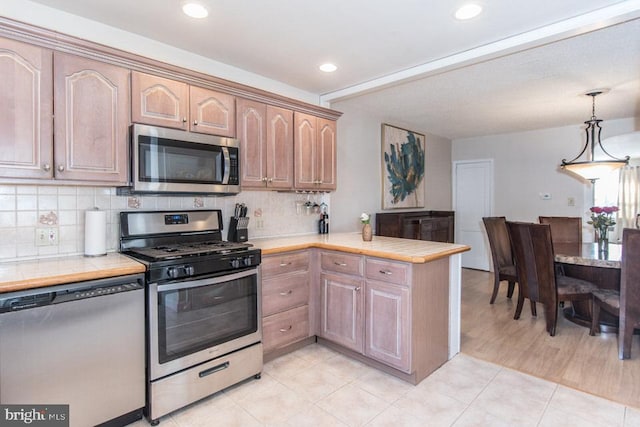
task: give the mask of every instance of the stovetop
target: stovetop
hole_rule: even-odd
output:
[[[227,254],[234,252],[245,251],[253,245],[243,243],[239,243],[224,241],[210,241],[191,243],[181,243],[165,244],[151,247],[129,248],[129,254],[136,256],[140,256],[149,261],[160,261],[185,258],[195,256],[213,256]]]

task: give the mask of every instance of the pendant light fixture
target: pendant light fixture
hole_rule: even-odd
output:
[[[595,112],[595,97],[606,91],[604,90],[595,90],[585,94],[592,97],[592,115],[590,120],[584,122],[587,126],[585,130],[586,134],[586,142],[584,147],[580,153],[573,159],[569,161],[563,159],[561,163],[561,168],[578,175],[584,179],[589,180],[593,183],[598,179],[614,170],[622,167],[628,164],[629,160],[629,155],[622,159],[616,158],[610,155],[604,148],[601,143],[600,135],[602,130],[600,125],[601,119],[597,119]],[[609,159],[601,160],[595,160],[594,155],[596,144],[600,149]],[[586,160],[578,161],[586,152]],[[586,151],[589,147],[590,151]]]

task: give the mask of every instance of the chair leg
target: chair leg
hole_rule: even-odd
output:
[[[500,281],[498,277],[496,276],[494,280],[494,286],[492,294],[490,301],[490,304],[494,304],[496,298],[498,293]]]
[[[531,313],[533,317],[537,317],[536,302],[531,300],[530,302],[531,308]]]
[[[510,281],[509,280],[508,285],[507,297],[511,299],[514,291],[515,283],[516,282]]]
[[[516,309],[514,316],[514,320],[516,320],[520,318],[520,317],[524,302],[524,296],[521,291],[520,288],[518,292],[518,297]]]
[[[625,323],[621,317],[618,335],[619,359],[629,359],[631,350],[633,334],[634,327],[628,327]]]
[[[592,314],[591,325],[589,335],[594,336],[600,332],[599,322],[600,310],[600,306],[597,301],[595,295],[592,298],[592,311],[591,316]]]
[[[558,308],[557,304],[543,304],[545,316],[546,326],[547,331],[549,332],[550,336],[555,336],[556,330],[558,312]]]

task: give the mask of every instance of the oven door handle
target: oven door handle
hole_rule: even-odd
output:
[[[192,288],[209,285],[214,285],[230,281],[247,277],[258,274],[258,268],[252,268],[254,269],[245,270],[220,276],[194,280],[190,278],[177,282],[171,282],[163,284],[155,284],[158,292],[187,289]]]

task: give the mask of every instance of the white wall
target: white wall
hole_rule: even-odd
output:
[[[506,216],[509,220],[530,221],[537,221],[538,215],[581,216],[586,224],[588,208],[592,206],[592,185],[561,170],[559,166],[562,159],[570,160],[578,154],[584,145],[584,126],[573,126],[507,134],[454,140],[452,144],[452,160],[494,159],[495,194],[493,215]],[[602,139],[637,130],[636,120],[632,119],[610,120],[602,123]],[[551,193],[551,200],[542,200],[540,197],[540,193]],[[567,206],[570,197],[575,199],[575,206]],[[623,152],[610,154],[623,156]],[[590,235],[587,231],[585,239]]]
[[[381,162],[381,123],[387,123],[425,134],[426,139],[425,190],[425,209],[440,210],[451,210],[451,141],[428,133],[426,129],[420,129],[395,121],[390,121],[383,117],[377,117],[358,108],[357,100],[331,104],[331,108],[344,113],[338,121],[338,189],[331,196],[331,231],[356,231],[361,228],[359,217],[362,212],[373,214],[382,211],[381,192],[382,175]]]

